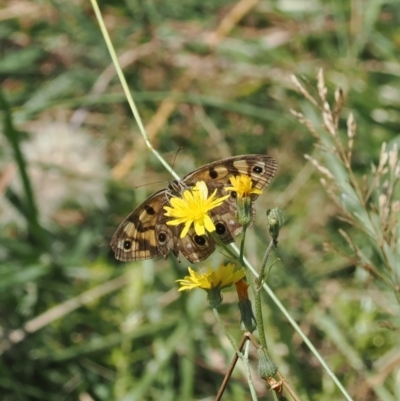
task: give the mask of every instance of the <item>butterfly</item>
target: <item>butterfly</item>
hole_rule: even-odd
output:
[[[179,237],[184,225],[172,226],[166,224],[169,218],[164,215],[164,206],[169,206],[169,199],[173,196],[180,196],[184,190],[194,187],[198,181],[205,181],[210,194],[217,189],[217,197],[229,194],[231,195],[219,206],[208,212],[216,228],[216,233],[224,244],[233,243],[234,237],[242,233],[242,226],[236,221],[236,193],[223,189],[230,184],[230,177],[243,174],[250,176],[254,187],[261,190],[268,184],[276,172],[277,164],[273,158],[265,155],[250,154],[226,158],[203,166],[186,175],[182,180],[173,180],[168,187],[157,192],[151,196],[128,215],[122,222],[112,237],[110,245],[114,252],[116,259],[123,261],[141,260],[160,257],[166,258],[171,251],[177,258],[180,253],[192,263],[204,260],[215,251],[215,240],[210,236],[196,234],[192,225],[184,239]],[[256,199],[258,195],[252,194],[252,200]]]

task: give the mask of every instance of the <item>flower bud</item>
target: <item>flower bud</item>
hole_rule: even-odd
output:
[[[268,229],[271,236],[273,240],[275,246],[277,246],[278,242],[277,240],[279,235],[280,230],[284,223],[284,218],[283,214],[281,210],[277,208],[267,209],[267,215]]]
[[[207,298],[211,308],[217,308],[222,302],[223,298],[221,292],[221,287],[214,287],[208,290],[207,291]]]
[[[251,333],[255,330],[257,326],[255,318],[252,309],[251,301],[249,300],[248,291],[249,286],[243,278],[236,282],[235,285],[239,300],[238,304],[241,316],[241,328],[243,331],[247,331]]]
[[[269,378],[275,376],[278,370],[277,366],[270,358],[267,351],[264,348],[260,347],[257,351],[258,356],[259,360],[258,369],[258,373],[260,377],[267,380]]]
[[[250,197],[244,197],[242,198],[238,197],[237,200],[237,208],[236,217],[238,222],[243,226],[247,226],[252,222],[253,218],[253,214],[252,201]]]
[[[243,299],[238,302],[238,304],[241,316],[241,320],[240,324],[242,331],[246,331],[251,333],[255,331],[257,327],[256,320],[253,313],[251,301],[248,299]]]

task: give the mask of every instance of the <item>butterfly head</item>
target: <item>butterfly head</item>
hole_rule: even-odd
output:
[[[178,180],[174,180],[169,183],[168,188],[173,195],[178,196],[182,195],[183,192],[189,188],[183,181]]]

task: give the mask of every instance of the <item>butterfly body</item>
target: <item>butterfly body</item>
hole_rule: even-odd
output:
[[[124,219],[112,237],[111,246],[117,259],[124,261],[149,259],[159,257],[167,257],[171,251],[177,258],[180,252],[187,259],[193,263],[206,259],[215,249],[215,242],[211,236],[198,236],[192,227],[184,238],[179,237],[184,226],[166,225],[169,218],[165,216],[164,206],[169,205],[169,201],[172,196],[180,196],[184,190],[194,187],[198,181],[205,181],[210,194],[217,190],[217,196],[220,197],[230,193],[224,189],[230,184],[230,177],[242,174],[250,176],[254,187],[262,190],[270,181],[275,173],[277,165],[273,158],[263,155],[241,155],[220,160],[203,166],[186,175],[182,180],[173,180],[168,187],[157,192],[151,196]],[[231,196],[218,207],[210,211],[210,216],[216,228],[216,233],[223,243],[227,244],[234,241],[234,237],[242,232],[242,226],[236,221],[236,203],[235,194],[231,192]],[[251,199],[255,200],[258,196],[253,194]]]

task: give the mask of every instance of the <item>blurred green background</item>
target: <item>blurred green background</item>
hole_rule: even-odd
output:
[[[89,1],[4,0],[0,9],[0,69],[1,89],[0,184],[0,400],[213,400],[233,353],[209,309],[204,291],[178,294],[175,280],[186,275],[188,262],[173,259],[128,263],[116,262],[109,247],[110,238],[122,219],[150,194],[165,186],[171,176],[145,147],[123,93]],[[257,266],[269,241],[264,211],[273,206],[281,207],[287,220],[272,260],[278,259],[267,281],[355,400],[400,400],[399,303],[391,291],[358,267],[348,246],[337,230],[343,228],[357,239],[358,231],[337,219],[338,208],[319,183],[319,175],[303,155],[315,152],[314,139],[290,112],[291,108],[302,112],[320,128],[320,113],[298,92],[289,77],[294,73],[315,94],[317,70],[323,68],[331,99],[337,85],[343,89],[346,99],[343,122],[351,110],[357,121],[353,167],[358,177],[371,174],[371,163],[378,163],[381,142],[399,143],[400,111],[400,5],[399,1],[357,0],[290,0],[235,3],[229,0],[102,1],[100,5],[107,27],[153,145],[171,163],[181,146],[174,168],[181,176],[204,164],[232,155],[265,152],[278,160],[278,173],[257,203],[257,221],[248,236],[247,256]],[[264,313],[272,358],[302,400],[340,400],[344,399],[310,351],[267,296]],[[221,313],[233,338],[241,339],[236,293],[226,292]],[[223,399],[250,400],[242,367],[238,366]],[[260,399],[273,399],[264,382],[254,379]],[[203,266],[215,266],[225,258],[217,252]],[[251,350],[252,366],[256,368],[255,351]],[[362,249],[371,256],[370,244]]]

